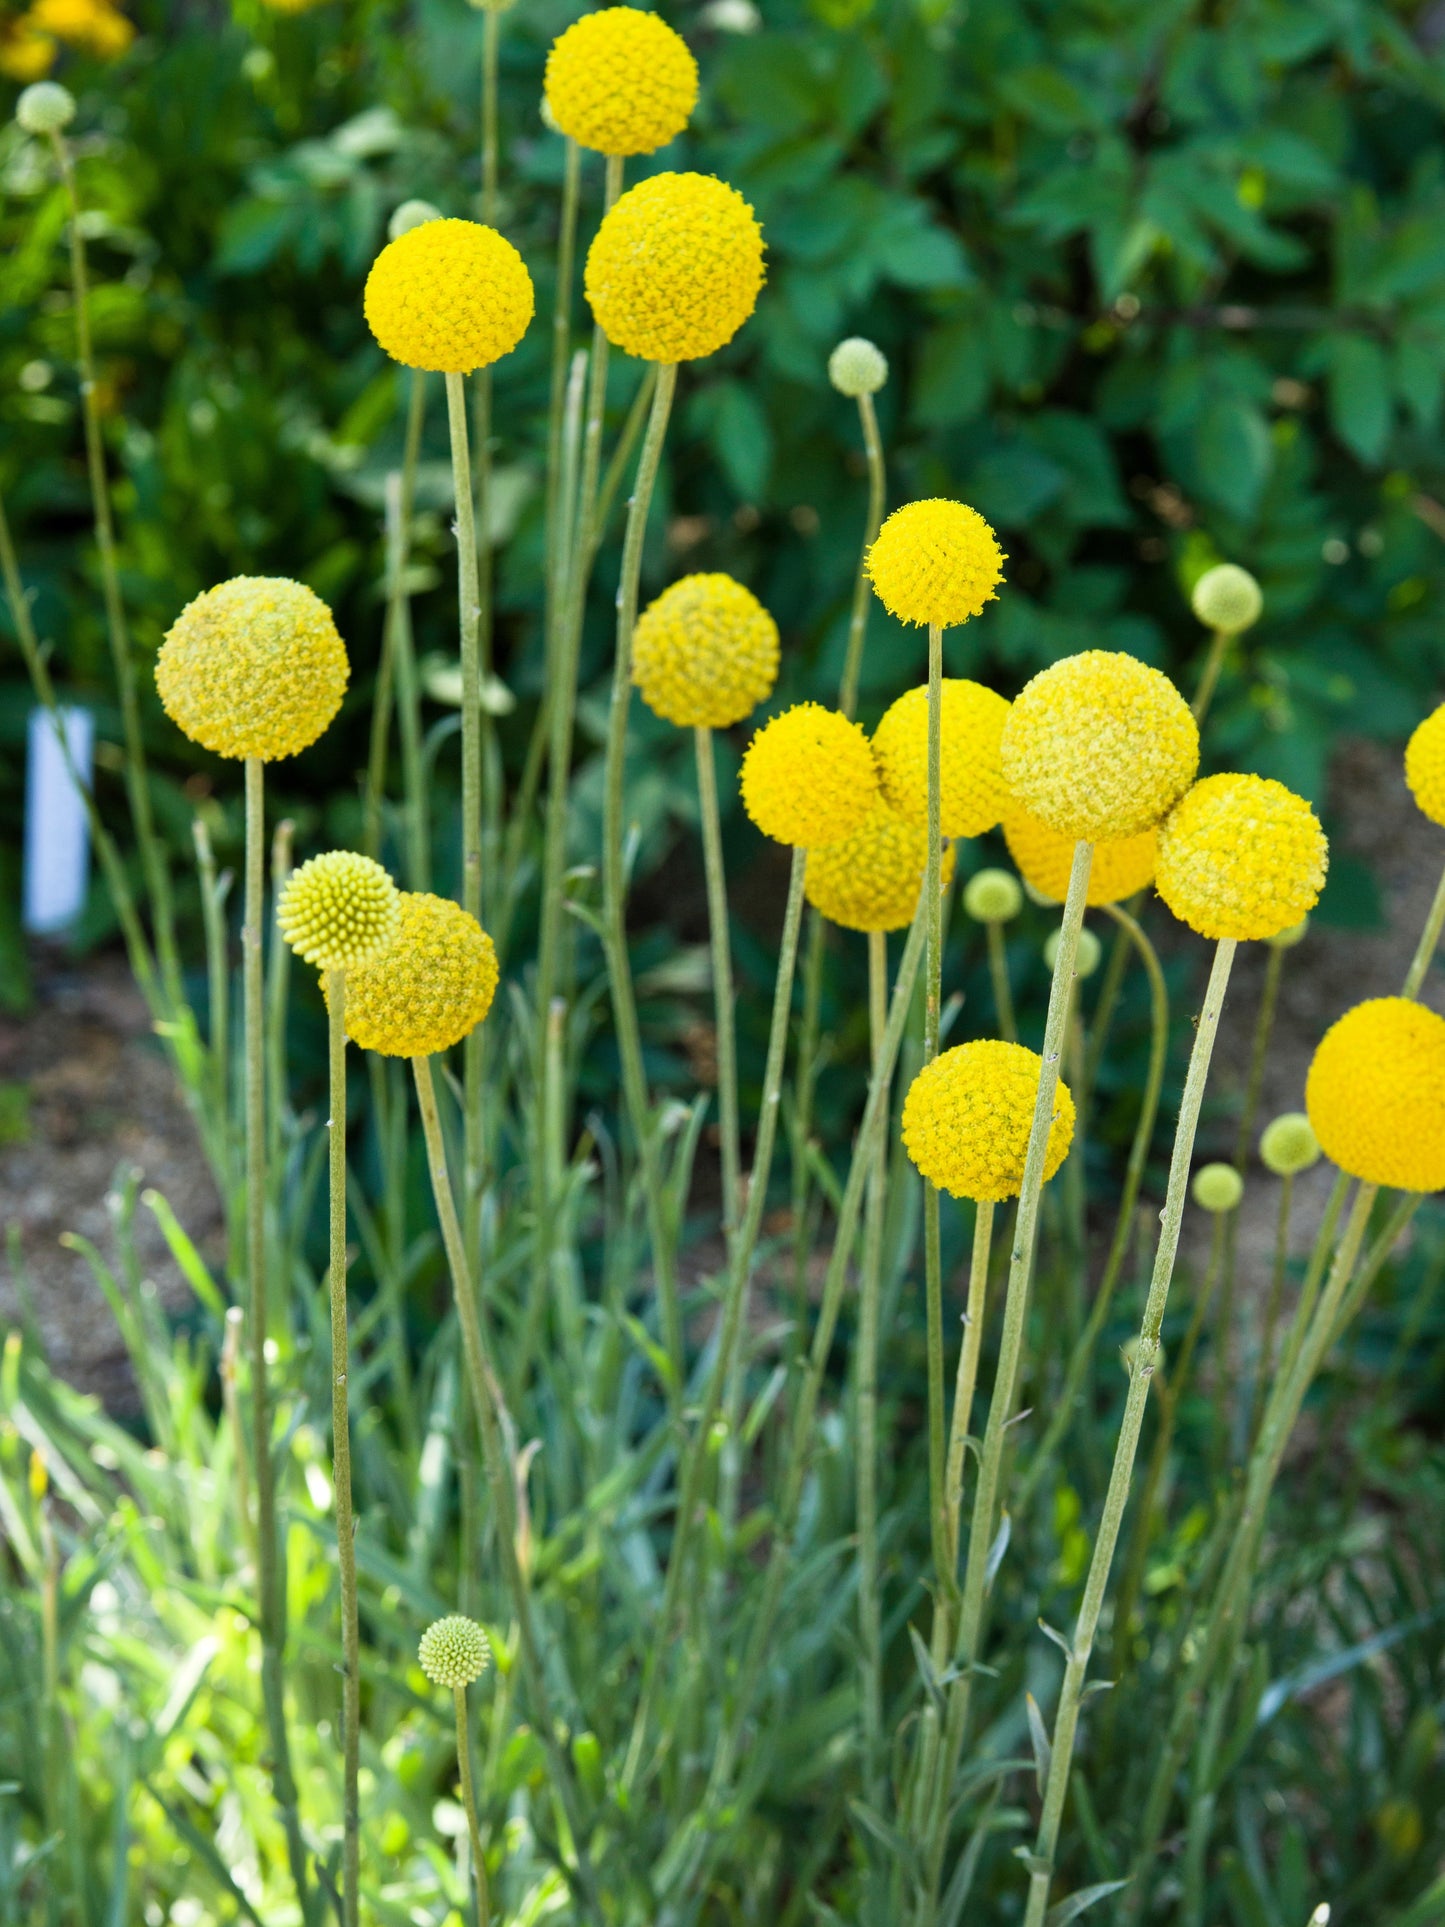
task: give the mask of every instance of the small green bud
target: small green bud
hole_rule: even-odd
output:
[[[479,1678],[490,1662],[490,1645],[482,1627],[466,1616],[451,1615],[433,1623],[423,1634],[419,1643],[418,1656],[423,1672],[435,1684],[453,1689],[466,1686]]]
[[[439,209],[429,202],[419,199],[410,199],[400,204],[391,215],[388,225],[388,238],[393,241],[417,227],[443,218]]]
[[[1260,1138],[1259,1149],[1261,1160],[1270,1171],[1281,1176],[1298,1174],[1311,1167],[1321,1156],[1321,1148],[1308,1116],[1303,1113],[1293,1112],[1279,1115],[1267,1125]]]
[[[1008,922],[1017,916],[1022,906],[1022,891],[1018,880],[1010,871],[994,868],[986,868],[974,874],[965,886],[963,900],[966,913],[976,921],[986,924]]]
[[[1310,918],[1306,916],[1296,923],[1266,940],[1272,947],[1283,950],[1292,948],[1302,941],[1310,928]]]
[[[57,82],[41,81],[26,87],[19,96],[15,109],[15,120],[24,131],[34,136],[57,134],[70,124],[76,114],[76,102],[69,90]]]
[[[1258,582],[1249,572],[1233,564],[1222,563],[1206,571],[1195,584],[1191,599],[1194,613],[1203,626],[1235,636],[1253,626],[1259,619],[1263,606],[1262,594]]]
[[[1086,926],[1082,926],[1079,932],[1075,955],[1075,975],[1079,980],[1088,979],[1096,970],[1101,960],[1102,946],[1097,936]],[[1052,972],[1054,968],[1059,946],[1060,931],[1056,930],[1050,933],[1043,946],[1043,957],[1047,968]]]
[[[1195,1203],[1203,1209],[1214,1214],[1225,1214],[1237,1208],[1243,1193],[1243,1181],[1233,1166],[1222,1162],[1214,1162],[1201,1167],[1194,1175],[1191,1188]]]
[[[829,379],[837,391],[844,395],[855,398],[876,393],[882,388],[888,377],[888,362],[875,344],[863,337],[849,337],[837,344],[830,356],[828,366]]]
[[[550,101],[544,92],[541,98],[539,109],[540,117],[544,125],[549,131],[560,134],[561,130]]]

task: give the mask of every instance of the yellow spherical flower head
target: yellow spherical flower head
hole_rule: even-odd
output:
[[[1432,822],[1445,826],[1445,703],[1415,728],[1405,750],[1405,773],[1407,784],[1419,809]]]
[[[1310,805],[1276,781],[1252,775],[1221,774],[1204,779],[1189,791],[1160,828],[1156,881],[1157,891],[1177,918],[1208,939],[1265,940],[1297,924],[1317,902],[1326,877],[1329,845]]]
[[[879,794],[874,757],[863,729],[840,713],[808,701],[781,713],[756,734],[745,753],[740,772],[741,793],[747,813],[764,834],[781,843],[810,850],[841,841],[863,825]]]
[[[530,274],[515,247],[492,228],[468,220],[440,219],[418,225],[389,242],[372,265],[364,291],[364,312],[371,331],[385,352],[405,367],[463,375],[493,363],[514,349],[525,333],[534,313],[534,292]]]
[[[805,881],[805,897],[828,921],[859,932],[884,932],[903,928],[912,923],[925,877],[927,854],[927,832],[902,818],[879,797],[861,826],[843,839],[809,852]],[[941,852],[940,881],[946,887],[954,872],[955,852],[950,846]]]
[[[865,568],[876,593],[888,611],[906,623],[954,626],[975,617],[996,594],[1005,558],[992,528],[976,510],[959,502],[936,498],[912,502],[893,512],[884,522],[866,557]]]
[[[1042,1065],[1039,1055],[1025,1047],[997,1040],[978,1040],[945,1051],[915,1077],[903,1105],[902,1134],[909,1158],[929,1182],[957,1197],[997,1203],[1019,1195]],[[1059,1082],[1044,1164],[1044,1179],[1053,1177],[1069,1151],[1074,1131],[1075,1108],[1068,1088]]]
[[[1126,653],[1091,650],[1061,660],[1033,677],[1013,703],[1002,737],[1003,773],[1017,799],[1060,833],[1078,840],[1103,841],[1133,837],[1159,822],[1195,777],[1199,751],[1198,729],[1188,706],[1167,677]]]
[[[681,727],[725,728],[742,720],[772,693],[779,662],[779,636],[775,620],[748,589],[724,573],[690,574],[669,586],[638,618],[633,641],[633,680],[647,705],[660,717]]]
[[[1005,812],[1001,825],[1009,852],[1022,875],[1044,899],[1062,903],[1067,894],[1076,839],[1057,831],[1020,803],[1012,802]],[[1135,836],[1095,843],[1086,903],[1092,908],[1122,902],[1153,881],[1158,847],[1158,831],[1153,826]]]
[[[351,969],[391,943],[400,921],[400,894],[388,872],[377,861],[352,851],[333,851],[309,860],[290,875],[277,907],[277,921],[288,945],[303,959],[325,970]]]
[[[136,35],[134,25],[108,0],[35,0],[26,17],[29,25],[100,59],[114,59],[127,50]]]
[[[584,287],[594,318],[612,345],[637,358],[670,364],[707,356],[729,342],[752,313],[764,279],[762,233],[750,206],[734,189],[715,178],[694,173],[664,173],[646,179],[622,195],[605,216],[587,256]]]
[[[285,578],[236,577],[202,594],[186,606],[163,641],[156,663],[156,684],[166,713],[188,737],[224,757],[273,761],[300,753],[324,732],[340,707],[349,677],[348,657],[329,609],[308,587]]]
[[[945,678],[940,685],[940,826],[945,837],[977,836],[996,826],[1008,799],[999,747],[1010,704],[1003,696],[968,679]],[[910,821],[926,826],[928,801],[928,690],[924,686],[909,691],[892,704],[878,724],[872,741],[883,792],[891,806]]]
[[[1365,1001],[1344,1014],[1326,1033],[1315,1051],[1306,1082],[1306,1110],[1322,1150],[1342,1171],[1365,1182],[1414,1193],[1445,1190],[1445,1019],[1410,999],[1390,997]]]
[[[463,1038],[488,1015],[500,974],[493,942],[476,920],[452,901],[421,893],[400,893],[398,928],[389,946],[347,973],[345,1015],[347,1034],[360,1046],[388,1056],[415,1057],[442,1052]]]
[[[655,14],[628,7],[612,7],[583,16],[559,36],[548,53],[543,92],[558,130],[587,148],[614,156],[631,156],[656,151],[686,127],[698,96],[698,67],[684,40]]]

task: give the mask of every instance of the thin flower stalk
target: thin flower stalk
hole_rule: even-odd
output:
[[[939,1195],[935,1185],[924,1184],[925,1287],[928,1383],[928,1455],[933,1557],[944,1601],[948,1601],[957,1584],[953,1564],[948,1555],[945,1483],[946,1431]],[[927,782],[926,868],[923,888],[926,913],[926,940],[924,1014],[924,1067],[938,1055],[941,999],[942,940],[941,833],[940,829],[942,628],[930,622],[928,648]]]
[[[281,819],[274,828],[271,841],[270,864],[272,914],[271,943],[266,982],[266,1008],[267,1172],[278,1202],[284,1169],[283,1144],[288,1117],[287,1017],[292,951],[287,943],[280,941],[274,914],[292,870],[294,825],[290,819]],[[289,1306],[284,1297],[281,1312],[289,1324]]]
[[[716,1038],[717,1080],[723,1190],[723,1228],[730,1245],[737,1228],[741,1192],[736,1049],[727,893],[722,848],[713,735],[711,728],[695,727],[693,732],[708,905]]]
[[[966,1457],[981,1353],[995,1210],[994,1202],[985,1199],[976,1204],[963,1339],[957,1367],[946,1478],[947,1526],[949,1553],[955,1567],[961,1538],[962,1497]]]
[[[426,856],[425,803],[421,793],[419,713],[411,648],[409,599],[406,584],[416,479],[425,414],[426,373],[410,370],[402,466],[386,476],[384,515],[386,597],[381,658],[374,697],[366,789],[366,852],[376,858],[380,853],[391,718],[395,699],[402,753],[406,870],[411,889],[425,889]]]
[[[856,1403],[856,1495],[859,1577],[859,1643],[865,1791],[874,1804],[880,1794],[883,1728],[881,1572],[878,1533],[878,1365],[883,1239],[887,1205],[888,1146],[881,1135],[874,1151],[865,1200],[863,1252],[859,1297]],[[880,1076],[887,1019],[887,940],[883,931],[870,931],[867,938],[871,1077]]]
[[[191,826],[196,854],[206,951],[208,1035],[213,1085],[212,1095],[215,1115],[222,1120],[230,1119],[230,965],[224,906],[231,878],[219,879],[207,824],[197,815]]]
[[[1202,727],[1211,706],[1226,653],[1237,632],[1221,629],[1214,629],[1191,708],[1196,720]]]
[[[545,635],[551,640],[559,606],[565,605],[566,566],[571,544],[571,520],[575,504],[575,481],[569,490],[564,471],[564,435],[571,356],[572,312],[577,228],[580,199],[580,149],[574,140],[565,137],[564,171],[559,224],[549,390]]]
[[[465,1686],[459,1685],[453,1688],[454,1717],[459,1777],[467,1822],[472,1874],[476,1888],[478,1927],[489,1927],[491,1912],[488,1879],[474,1778]]]
[[[1445,926],[1445,873],[1442,873],[1425,924],[1402,989],[1402,995],[1408,998],[1418,998],[1439,945],[1442,931]]]
[[[1253,1415],[1250,1443],[1252,1449],[1263,1415],[1263,1397],[1273,1372],[1276,1340],[1288,1267],[1290,1232],[1294,1193],[1294,1172],[1287,1172],[1281,1175],[1270,1286],[1262,1322],[1253,1398],[1261,1401]]]
[[[1006,945],[1003,924],[991,919],[986,926],[987,954],[999,1033],[1007,1042],[1018,1043],[1018,1031],[1010,985]]]

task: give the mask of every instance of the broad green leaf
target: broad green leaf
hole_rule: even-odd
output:
[[[1382,458],[1393,422],[1389,366],[1384,350],[1376,340],[1362,335],[1342,335],[1331,344],[1328,387],[1331,424],[1342,441],[1366,465],[1374,465]]]

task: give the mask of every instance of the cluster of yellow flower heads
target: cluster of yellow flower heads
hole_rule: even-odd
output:
[[[297,754],[321,736],[340,707],[350,674],[346,651],[327,605],[308,588],[287,578],[236,577],[203,593],[186,606],[164,639],[156,661],[156,684],[166,713],[188,737],[224,757],[270,762]]]
[[[681,727],[725,728],[744,719],[771,694],[779,665],[779,635],[772,616],[749,590],[725,573],[699,573],[680,578],[655,599],[637,620],[633,641],[633,680],[647,705],[661,718]]]
[[[977,836],[998,825],[1008,797],[999,748],[1009,705],[1003,696],[969,679],[942,679],[940,697],[940,825],[945,837]],[[874,732],[873,747],[884,797],[899,814],[918,825],[926,825],[928,805],[928,689],[920,686],[903,694],[885,713]]]
[[[35,0],[26,12],[0,23],[0,75],[22,83],[36,81],[51,71],[63,44],[99,60],[113,60],[127,51],[135,37],[135,26],[111,0]]]
[[[914,917],[925,876],[927,857],[927,831],[901,816],[879,797],[861,826],[839,841],[809,850],[805,881],[805,897],[823,916],[838,926],[860,932],[886,932],[908,926]],[[941,852],[940,875],[943,887],[951,881],[956,854],[950,845]]]
[[[670,365],[707,356],[728,343],[753,312],[764,278],[762,233],[750,206],[736,190],[715,178],[695,173],[662,173],[646,179],[622,195],[604,217],[586,258],[584,289],[595,320],[611,343],[633,357]]]
[[[860,827],[869,815],[879,791],[874,756],[862,727],[837,712],[807,701],[783,712],[759,730],[745,753],[740,772],[741,793],[747,814],[764,834],[785,845],[810,850],[842,840]]]
[[[921,1070],[907,1092],[902,1115],[902,1134],[908,1155],[921,1174],[934,1186],[955,1196],[997,1203],[1019,1195],[1042,1067],[1041,1057],[1026,1047],[997,1040],[978,1040],[948,1049]],[[1044,1178],[1053,1177],[1069,1151],[1074,1131],[1075,1107],[1066,1084],[1059,1082],[1046,1150]]]
[[[545,97],[557,129],[583,146],[615,157],[654,152],[684,130],[698,97],[698,67],[684,40],[656,15],[628,7],[612,7],[582,16],[561,34],[548,53],[544,82]]]
[[[975,617],[996,595],[1005,558],[991,527],[975,509],[954,500],[924,499],[900,507],[886,519],[864,563],[871,583],[887,610],[904,622],[919,625],[955,626]]]
[[[422,1671],[433,1684],[455,1690],[473,1683],[485,1671],[491,1660],[490,1643],[484,1630],[477,1622],[463,1615],[450,1615],[430,1624],[419,1641],[418,1658]]]
[[[1432,822],[1445,826],[1445,705],[1441,705],[1415,729],[1408,743],[1405,758],[1405,772],[1407,784],[1419,809]]]
[[[429,1056],[450,1048],[484,1020],[492,1004],[500,973],[493,941],[476,920],[454,902],[430,894],[402,892],[396,934],[387,949],[373,954],[347,973],[345,1013],[346,1033],[360,1046],[390,1057]]]
[[[332,851],[309,860],[291,873],[277,905],[277,922],[288,945],[304,960],[326,970],[349,970],[387,947],[396,935],[400,920],[400,895],[389,873],[375,859],[350,851]]]
[[[1001,826],[1009,852],[1020,873],[1040,896],[1060,904],[1066,898],[1076,840],[1053,828],[1019,802],[1011,802],[1005,812]],[[1158,830],[1152,826],[1134,836],[1095,843],[1087,896],[1088,906],[1097,907],[1121,902],[1147,886],[1154,878],[1159,838]]]
[[[1315,1052],[1306,1082],[1306,1109],[1321,1149],[1342,1171],[1365,1182],[1412,1192],[1445,1190],[1445,1019],[1414,1001],[1399,996],[1366,1000],[1344,1014],[1326,1033]]]
[[[1204,779],[1187,792],[1160,830],[1156,882],[1159,894],[1177,917],[1201,935],[1213,939],[1269,939],[1295,926],[1316,904],[1325,881],[1329,849],[1321,826],[1306,802],[1277,781],[1252,775],[1222,774]]]
[[[461,375],[489,365],[517,347],[535,312],[531,276],[515,247],[495,230],[474,221],[440,218],[409,229],[387,244],[372,266],[364,290],[364,312],[373,334],[386,353],[406,367]]]

